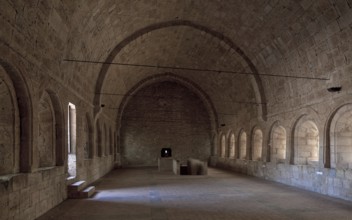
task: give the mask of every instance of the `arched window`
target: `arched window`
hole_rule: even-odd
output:
[[[295,164],[306,165],[313,161],[318,161],[319,157],[319,133],[318,129],[316,125],[313,121],[309,120],[305,121],[297,124],[297,126],[295,130],[294,143],[295,151],[294,158]]]
[[[253,145],[252,160],[261,160],[262,156],[263,134],[261,130],[260,129],[256,129],[253,135]]]
[[[1,101],[0,104],[0,130],[1,128],[0,137],[0,161],[2,161],[2,165],[0,165],[0,175],[4,174],[20,172],[31,172],[33,167],[32,161],[33,143],[32,145],[33,119],[32,106],[31,97],[24,79],[21,72],[20,73],[7,62],[0,58],[0,87],[1,91],[0,96]]]
[[[226,138],[224,134],[221,136],[221,157],[223,157],[223,159],[226,155]]]
[[[76,133],[77,135],[76,115],[76,107],[74,104],[70,103],[68,105],[68,172],[70,176],[76,176],[76,158],[77,160],[76,153],[76,148],[77,138]]]
[[[240,152],[239,152],[240,154],[239,157],[240,155],[239,159],[246,159],[247,153],[247,137],[246,132],[243,131],[240,136]]]
[[[39,110],[38,118],[39,130],[38,143],[39,163],[39,167],[48,167],[55,166],[55,142],[56,144],[55,135],[55,126],[54,113],[52,103],[49,94],[45,91],[40,100],[39,105],[38,112]]]
[[[334,116],[331,123],[330,134],[330,143],[331,165],[332,168],[347,169],[352,169],[352,105],[346,105],[339,109]]]
[[[284,127],[280,126],[276,126],[272,129],[271,138],[270,158],[270,161],[275,162],[284,162],[284,161],[286,158],[286,131]]]
[[[106,157],[109,153],[109,136],[106,124],[104,124],[104,145],[103,143],[104,150],[104,154]]]
[[[8,84],[1,78],[0,79],[0,162],[0,175],[4,175],[13,173],[15,168],[16,148],[18,148],[15,143],[16,133],[18,133],[15,128],[15,124],[18,119],[15,113],[17,108],[15,104],[15,100]],[[2,68],[0,66],[0,77],[2,77],[4,76],[1,73]]]
[[[235,137],[234,133],[231,133],[229,143],[229,158],[235,158]]]

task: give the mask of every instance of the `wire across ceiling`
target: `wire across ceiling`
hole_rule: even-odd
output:
[[[227,70],[213,69],[192,68],[186,67],[167,66],[159,65],[137,64],[126,63],[116,62],[109,62],[95,61],[87,60],[69,59],[65,59],[62,61],[69,62],[81,63],[94,64],[115,65],[121,66],[134,67],[136,67],[151,68],[175,70],[180,70],[198,72],[203,72],[222,73],[234,74],[243,75],[256,75],[268,77],[272,77],[293,78],[297,79],[316,80],[321,80],[326,81],[331,79],[328,78],[318,77],[296,76],[287,75],[271,74],[265,74],[248,72],[234,71]]]

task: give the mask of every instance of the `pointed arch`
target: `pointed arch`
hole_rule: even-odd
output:
[[[262,81],[254,64],[244,52],[244,51],[237,46],[231,39],[221,33],[204,26],[188,20],[174,20],[170,21],[162,22],[147,26],[136,31],[117,44],[107,57],[99,73],[95,87],[95,94],[94,98],[93,103],[95,107],[95,118],[101,110],[101,98],[99,95],[103,87],[104,81],[107,75],[108,71],[110,67],[109,63],[111,63],[120,52],[126,46],[140,37],[150,32],[161,29],[170,27],[179,26],[186,26],[206,33],[212,36],[216,39],[227,44],[231,48],[238,53],[238,54],[248,66],[251,70],[253,74],[251,80],[257,102],[261,104],[258,109],[258,114],[265,122],[267,118],[267,112],[266,99],[263,86]]]
[[[235,135],[233,131],[231,131],[229,132],[228,141],[228,147],[229,151],[228,149],[229,154],[228,155],[230,159],[234,159],[235,158],[236,150],[236,143],[235,139],[236,141]]]
[[[281,163],[285,161],[286,159],[286,155],[287,135],[286,130],[283,126],[278,123],[280,122],[275,122],[272,126],[270,134],[269,142],[268,155],[269,158],[268,161],[277,163]]]
[[[247,160],[247,134],[242,128],[239,134],[239,142],[238,140],[239,146],[239,159],[245,160],[246,158]]]
[[[313,162],[318,162],[319,158],[319,130],[314,119],[313,119],[307,115],[301,115],[297,120],[293,128],[293,141],[291,153],[291,163],[296,164],[303,165],[307,165]]]
[[[11,64],[4,60],[0,58],[0,66],[4,69],[14,88],[17,101],[18,110],[19,118],[20,135],[19,146],[20,146],[19,153],[19,172],[28,172],[32,171],[33,159],[33,123],[32,100],[28,87],[24,78],[21,72],[14,68]]]
[[[346,104],[341,106],[334,111],[329,120],[328,124],[327,135],[329,141],[328,146],[329,156],[328,154],[330,164],[328,164],[331,168],[344,169],[352,169],[352,144],[351,146],[352,140],[352,104]]]
[[[258,127],[254,127],[252,134],[252,144],[251,159],[257,161],[263,160],[262,159],[262,155],[263,143],[263,134],[262,130]]]

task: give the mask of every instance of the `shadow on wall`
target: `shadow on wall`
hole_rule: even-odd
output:
[[[166,147],[172,148],[173,152],[173,157],[184,162],[189,157],[194,157],[203,160],[207,160],[210,155],[211,145],[211,125],[208,113],[201,99],[187,88],[178,83],[167,81],[153,84],[139,90],[127,104],[122,116],[121,135],[122,144],[123,166],[157,166],[157,159],[160,155],[160,149]]]

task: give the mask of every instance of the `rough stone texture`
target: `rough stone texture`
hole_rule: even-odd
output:
[[[166,147],[171,148],[173,158],[183,161],[190,157],[198,158],[202,160],[207,160],[211,152],[211,143],[210,122],[208,113],[200,99],[192,92],[189,89],[174,82],[161,82],[149,86],[140,90],[133,95],[125,108],[121,126],[121,144],[122,166],[157,166],[157,160],[160,155],[160,150]]]
[[[0,101],[1,105],[0,114],[0,175],[8,174],[13,172],[15,160],[14,162],[14,153],[15,145],[14,141],[15,137],[15,127],[14,123],[15,119],[15,114],[14,116],[15,110],[14,105],[10,91],[6,83],[0,77]]]
[[[256,129],[253,136],[253,145],[252,160],[261,160],[262,158],[263,140],[263,134],[261,130],[260,129]]]
[[[54,119],[53,112],[50,99],[48,94],[44,93],[43,97],[41,98],[38,110],[39,111],[38,115],[39,119],[39,138],[38,142],[39,160],[39,167],[48,167],[55,166],[55,156],[54,152],[55,140],[55,130],[54,124],[55,120]]]
[[[205,152],[193,152],[196,158],[212,155],[220,156],[221,135],[226,135],[224,158],[212,158],[213,164],[292,185],[351,200],[352,136],[351,130],[352,56],[352,4],[350,0],[332,1],[325,0],[313,1],[195,1],[105,0],[49,1],[1,0],[0,15],[0,138],[0,179],[10,179],[3,184],[13,183],[14,189],[3,187],[0,192],[1,213],[4,219],[25,218],[32,219],[66,199],[64,184],[68,169],[68,103],[76,105],[76,137],[77,179],[85,179],[89,184],[107,173],[114,165],[124,163],[125,151],[123,132],[129,127],[120,120],[126,116],[126,108],[133,99],[127,98],[152,84],[170,80],[188,88],[199,102],[187,105],[191,109],[198,108],[200,101],[209,121],[206,131],[207,137],[188,138],[183,146],[205,146]],[[263,134],[261,161],[251,161],[257,145],[254,136],[256,128],[260,128]],[[32,176],[40,175],[46,178],[49,172],[51,182],[39,189],[37,185],[28,183]],[[182,142],[171,133],[161,135],[166,139],[156,145]],[[108,65],[109,61],[136,64],[146,64],[154,67]],[[153,138],[168,130],[160,128],[147,130]],[[204,71],[163,68],[162,66],[200,68]],[[306,121],[315,122],[315,132],[306,132],[310,126],[302,125]],[[327,88],[341,85],[342,89],[339,93],[328,93]],[[107,62],[105,64],[95,63],[69,62],[64,59]],[[32,203],[25,199],[22,206],[18,198],[26,198],[29,193]],[[239,138],[244,131],[247,135],[246,140]],[[168,128],[178,128],[177,124],[169,124]],[[156,155],[151,151],[145,151],[147,155]],[[53,106],[49,115],[48,106]],[[320,148],[311,148],[318,143]],[[190,126],[187,131],[197,128]],[[230,140],[234,133],[235,141]],[[192,154],[184,151],[182,155]]]

